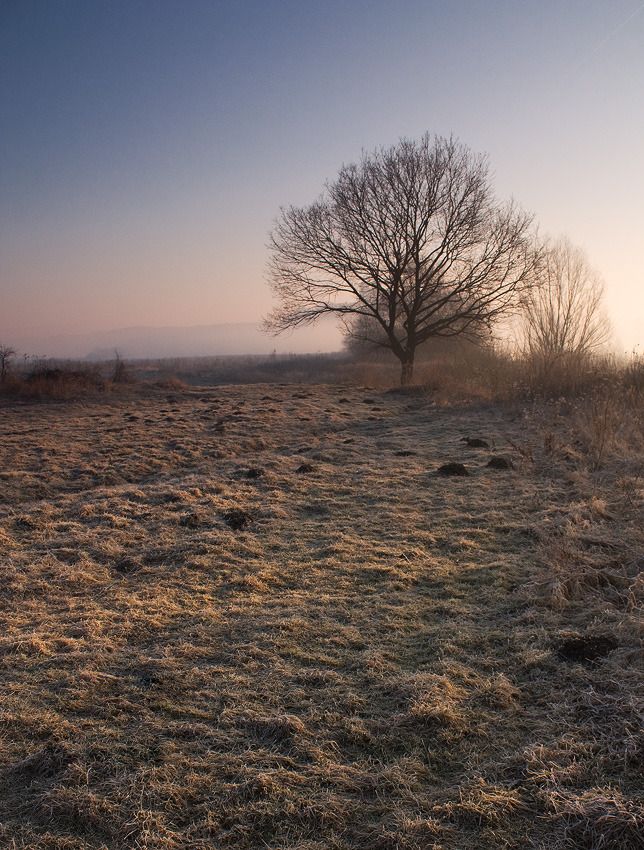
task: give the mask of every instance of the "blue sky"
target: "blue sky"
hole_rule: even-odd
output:
[[[271,306],[264,274],[267,234],[280,205],[311,202],[342,163],[355,160],[362,150],[431,132],[455,135],[475,150],[488,152],[500,196],[513,196],[535,214],[544,232],[569,234],[604,276],[618,345],[626,349],[644,341],[644,273],[640,254],[644,219],[644,3],[634,0],[432,2],[427,0],[327,2],[223,2],[143,0],[0,0],[0,341],[40,333],[69,333],[134,325],[203,324],[260,318]]]

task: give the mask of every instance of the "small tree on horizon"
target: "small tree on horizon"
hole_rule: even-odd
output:
[[[411,382],[417,347],[432,337],[480,336],[515,307],[523,291],[533,285],[540,254],[531,230],[532,218],[513,203],[500,204],[492,191],[487,160],[459,142],[427,134],[418,142],[403,139],[392,147],[363,154],[360,164],[343,165],[335,181],[327,183],[323,196],[309,206],[282,209],[271,235],[270,282],[279,303],[264,324],[273,333],[312,323],[325,314],[335,314],[343,321],[347,334],[390,348],[401,364],[401,384]]]

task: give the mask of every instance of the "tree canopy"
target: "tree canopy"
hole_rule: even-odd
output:
[[[387,346],[400,361],[402,383],[411,380],[416,348],[432,336],[479,335],[515,306],[522,292],[533,284],[539,256],[532,233],[532,218],[513,202],[499,203],[492,188],[487,160],[454,139],[424,135],[420,141],[402,140],[391,147],[364,154],[358,164],[344,165],[315,202],[308,206],[282,208],[271,235],[270,279],[278,304],[265,323],[274,333],[313,322],[324,314],[337,314],[350,335],[373,334],[372,342]]]

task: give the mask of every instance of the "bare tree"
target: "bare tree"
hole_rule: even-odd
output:
[[[15,349],[6,345],[0,345],[0,382],[4,382],[11,362],[16,353]]]
[[[401,383],[410,382],[417,347],[431,337],[479,334],[515,306],[518,295],[532,283],[539,253],[531,235],[531,218],[513,203],[499,204],[492,191],[487,160],[456,141],[426,134],[419,142],[403,140],[392,147],[363,155],[361,163],[343,166],[334,182],[328,184],[320,199],[307,207],[282,209],[271,236],[271,284],[280,304],[264,323],[273,333],[309,323],[330,312],[341,317],[349,334],[377,333],[363,338],[389,348],[401,362]]]
[[[585,357],[602,347],[610,337],[610,326],[602,307],[603,293],[603,284],[599,276],[590,266],[585,254],[564,237],[547,245],[542,268],[540,285],[531,289],[527,294],[522,320],[522,341],[527,354],[538,357],[546,367],[566,356]]]

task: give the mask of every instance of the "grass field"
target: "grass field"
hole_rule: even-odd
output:
[[[473,850],[477,848],[572,848],[634,850],[644,844],[644,806],[637,774],[642,754],[637,623],[638,576],[643,568],[641,443],[590,462],[593,446],[558,409],[541,415],[512,406],[437,406],[428,395],[336,386],[255,385],[169,391],[128,389],[103,400],[42,404],[7,403],[0,411],[0,573],[2,694],[0,705],[0,847],[40,850],[96,848],[287,850]],[[443,477],[435,471],[446,462],[463,462],[470,475]],[[502,470],[486,466],[493,454],[508,458],[515,468]],[[483,437],[491,448],[469,448],[462,437]]]

